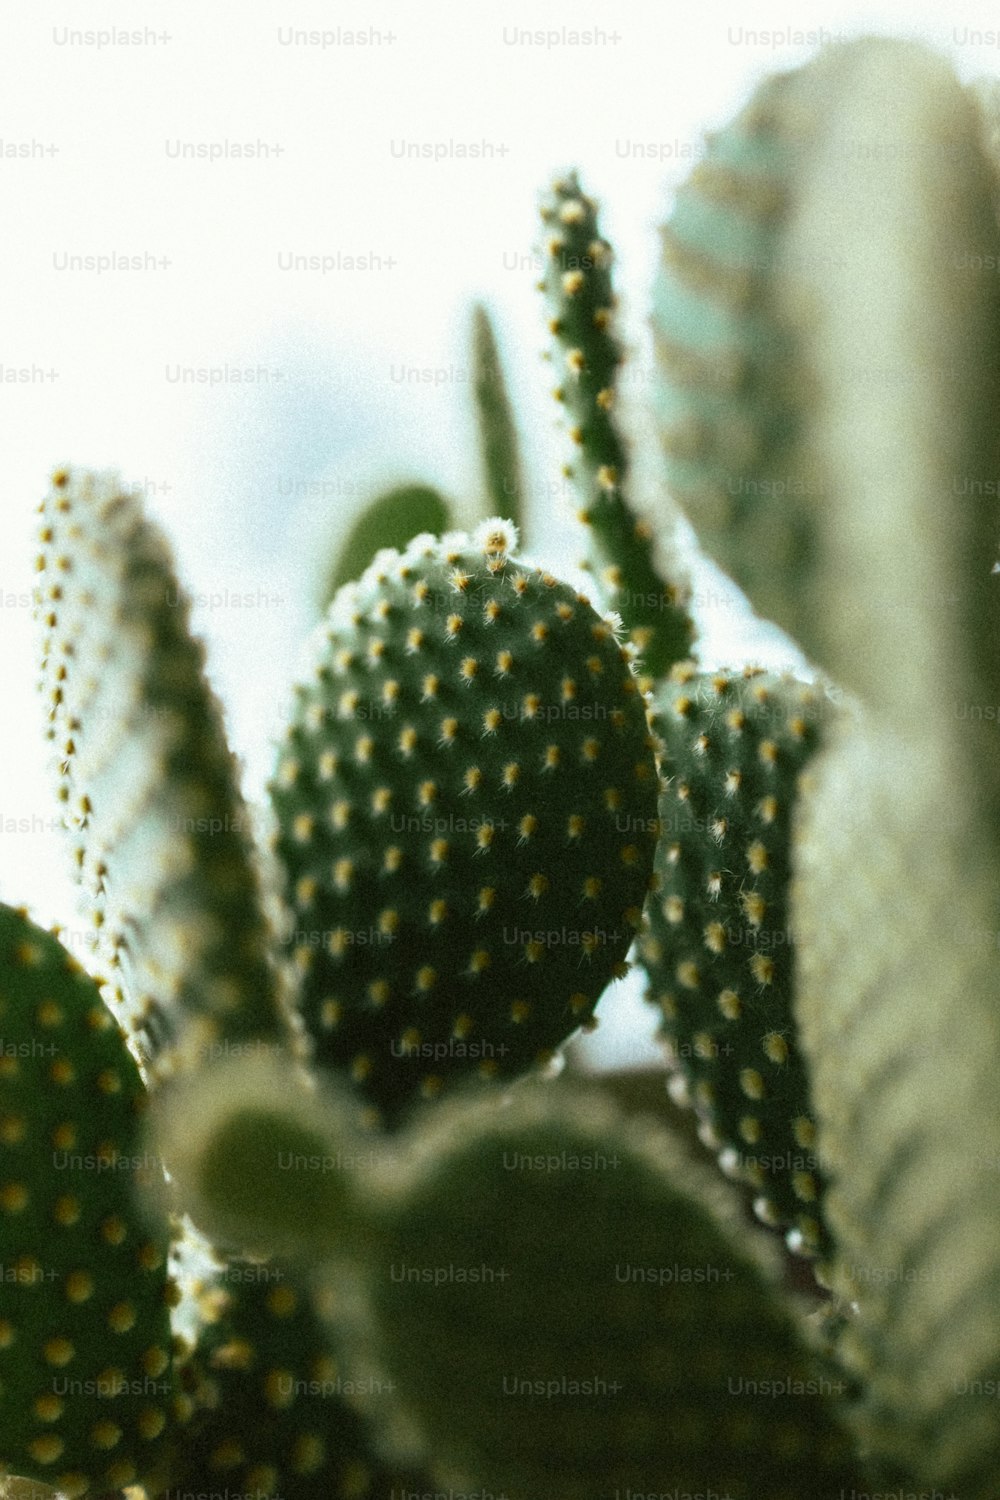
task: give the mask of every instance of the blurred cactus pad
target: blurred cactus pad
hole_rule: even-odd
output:
[[[166,532],[118,476],[61,467],[41,507],[35,615],[49,757],[86,929],[51,931],[19,906],[0,906],[0,1494],[11,1499],[403,1500],[414,1493],[516,1500],[861,1500],[870,1496],[1000,1497],[1000,1005],[1000,665],[1000,86],[962,84],[945,60],[917,43],[880,38],[828,46],[804,66],[765,79],[707,145],[668,207],[652,308],[658,484],[645,484],[618,381],[630,349],[599,205],[575,170],[558,174],[540,198],[541,297],[582,574],[540,544],[492,312],[477,302],[469,324],[475,440],[464,510],[430,480],[371,489],[324,575],[329,606],[295,667],[262,807],[247,797]],[[684,556],[693,571],[714,561],[798,650],[792,670],[766,669],[736,637],[721,661],[700,640]],[[663,1047],[659,1063],[611,1076],[568,1044],[620,1010],[629,974]]]

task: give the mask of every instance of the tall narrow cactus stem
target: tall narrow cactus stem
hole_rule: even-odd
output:
[[[653,525],[635,512],[628,498],[628,453],[615,414],[617,372],[624,354],[613,329],[614,300],[611,275],[612,247],[600,236],[596,203],[582,192],[575,174],[555,183],[540,212],[548,238],[544,248],[545,272],[541,285],[547,296],[558,371],[557,399],[567,407],[574,453],[566,474],[574,480],[581,500],[579,515],[587,530],[592,562],[606,600],[619,614],[639,650],[644,671],[656,677],[690,653],[694,633],[681,588],[662,577],[655,560]]]

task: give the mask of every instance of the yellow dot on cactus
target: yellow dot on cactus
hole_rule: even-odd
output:
[[[487,735],[495,733],[503,721],[503,716],[502,711],[498,708],[494,707],[486,711],[482,716],[483,734]]]
[[[673,710],[678,717],[685,718],[690,716],[694,707],[693,699],[683,695],[681,695],[674,699]]]
[[[611,465],[602,465],[598,470],[596,476],[597,482],[601,488],[608,490],[614,489],[618,481],[618,472],[615,466]]]
[[[766,1056],[772,1063],[779,1065],[786,1063],[789,1055],[789,1047],[787,1041],[780,1033],[770,1032],[763,1039],[762,1047]]]
[[[749,967],[754,978],[761,986],[766,986],[772,983],[775,971],[774,959],[765,954],[755,953],[749,961]]]
[[[411,591],[411,598],[415,604],[420,605],[425,601],[430,592],[430,587],[425,580],[419,580],[414,585]]]
[[[482,782],[483,774],[480,768],[475,766],[471,766],[464,771],[463,780],[465,791],[473,791],[479,788]]]
[[[355,690],[347,690],[340,695],[338,702],[338,717],[343,718],[353,718],[360,700],[360,694]]]
[[[51,1066],[49,1070],[49,1078],[55,1085],[66,1086],[74,1082],[76,1074],[72,1064],[66,1059],[58,1059]]]
[[[727,796],[733,796],[738,792],[742,784],[743,778],[742,772],[737,769],[733,769],[726,773],[724,780],[724,790]]]
[[[451,588],[459,594],[465,594],[471,581],[471,575],[462,569],[456,568],[451,574],[449,580]]]
[[[740,899],[748,921],[752,927],[759,928],[762,922],[767,909],[767,903],[760,893],[755,891],[749,891],[740,893]]]
[[[352,883],[354,871],[354,862],[347,858],[342,858],[335,861],[333,867],[333,882],[336,889],[341,892],[349,891]]]
[[[477,896],[477,908],[480,913],[488,912],[495,903],[496,895],[496,888],[489,886],[484,886],[479,889]]]
[[[376,637],[371,640],[368,645],[366,654],[371,664],[374,665],[378,663],[385,654],[387,647],[386,643],[383,639]]]
[[[698,736],[694,742],[693,749],[696,754],[704,756],[711,747],[711,739],[706,733],[702,732]]]
[[[385,813],[391,804],[392,796],[392,790],[388,787],[382,786],[375,789],[371,795],[371,805],[373,813],[377,815]]]
[[[476,830],[476,843],[479,850],[484,851],[490,848],[495,838],[495,828],[493,824],[485,823]]]
[[[575,680],[569,677],[564,677],[561,682],[560,687],[560,692],[562,701],[567,702],[575,699],[578,691],[578,686]]]
[[[151,1378],[158,1378],[168,1367],[170,1363],[170,1356],[166,1350],[158,1346],[152,1346],[144,1351],[140,1361],[144,1373]]]
[[[714,899],[718,898],[722,891],[723,885],[723,875],[721,871],[711,871],[706,880],[706,893],[710,899]]]
[[[806,1116],[799,1116],[792,1120],[792,1131],[797,1144],[804,1149],[810,1148],[815,1144],[816,1134],[816,1128],[814,1122]]]
[[[93,1274],[86,1270],[75,1270],[67,1276],[64,1289],[65,1296],[70,1303],[79,1304],[86,1302],[93,1295],[95,1284]]]
[[[817,1193],[817,1185],[815,1177],[811,1172],[803,1171],[793,1172],[791,1179],[793,1191],[800,1200],[806,1202],[816,1201]]]
[[[521,705],[521,709],[522,717],[527,720],[532,720],[536,718],[542,706],[542,700],[541,695],[534,693],[528,693],[522,698]]]
[[[315,1433],[305,1433],[298,1436],[293,1446],[291,1457],[291,1467],[294,1474],[307,1475],[316,1472],[324,1463],[326,1456],[326,1445],[322,1437]],[[363,1489],[345,1490],[345,1493],[361,1494],[367,1492],[367,1484]]]
[[[108,1314],[107,1323],[112,1332],[119,1334],[128,1332],[135,1325],[137,1314],[134,1305],[126,1300],[114,1305]]]
[[[429,993],[436,985],[438,981],[438,974],[435,968],[429,965],[424,965],[417,972],[415,979],[415,988],[418,994]]]
[[[237,1438],[226,1438],[211,1451],[208,1459],[209,1467],[214,1470],[225,1470],[235,1468],[245,1460],[245,1450]],[[281,1399],[281,1394],[277,1379],[274,1379],[273,1391],[278,1399],[272,1400],[265,1381],[265,1396],[271,1405],[279,1407],[290,1403]],[[286,1376],[291,1389],[293,1382],[288,1372],[272,1372],[267,1378]]]
[[[640,862],[640,852],[638,846],[630,844],[622,847],[619,853],[620,860],[625,865],[632,868]]]
[[[395,703],[399,696],[402,687],[397,679],[387,679],[382,686],[381,694],[383,701],[386,705],[391,706]]]
[[[393,935],[399,927],[400,915],[396,908],[385,908],[378,914],[377,923],[380,932],[384,935]]]
[[[672,925],[680,925],[684,918],[685,907],[682,898],[676,895],[671,895],[662,902],[662,912],[666,921]]]
[[[29,1203],[29,1194],[26,1185],[22,1183],[7,1183],[0,1190],[0,1210],[12,1214],[22,1213]]]
[[[320,780],[325,782],[333,779],[338,768],[339,760],[337,753],[331,750],[325,750],[319,757],[317,764],[318,775]]]
[[[604,664],[600,657],[594,655],[587,658],[586,663],[587,669],[591,676],[598,677],[602,675],[604,671]]]
[[[32,1458],[39,1464],[46,1465],[56,1462],[61,1456],[65,1447],[64,1440],[56,1434],[46,1434],[30,1441],[27,1446],[28,1451]]]
[[[362,735],[356,740],[354,748],[354,758],[357,763],[364,765],[370,763],[375,747],[375,739],[369,735]]]
[[[574,840],[582,836],[585,830],[586,824],[585,818],[581,814],[576,813],[569,815],[567,821],[567,836],[570,840]]]
[[[167,1418],[165,1411],[152,1407],[147,1407],[140,1411],[136,1420],[136,1426],[140,1436],[147,1441],[152,1441],[159,1437],[165,1429]]]
[[[766,1088],[762,1075],[754,1068],[742,1068],[739,1075],[739,1081],[742,1092],[748,1097],[756,1101],[761,1100],[766,1097]]]
[[[462,679],[467,682],[473,681],[479,672],[479,660],[474,657],[468,656],[462,659],[459,669],[459,674]]]
[[[799,716],[795,716],[790,719],[788,726],[789,732],[796,741],[802,741],[805,737],[808,731],[808,727],[806,721]]]
[[[270,1289],[266,1299],[266,1304],[269,1311],[274,1317],[283,1318],[291,1316],[295,1311],[298,1305],[298,1296],[292,1287],[286,1285]]]
[[[586,957],[591,958],[599,943],[599,935],[593,931],[584,931],[581,935],[581,947]]]
[[[75,1196],[68,1194],[59,1196],[54,1204],[52,1218],[61,1227],[72,1227],[79,1221],[81,1210],[80,1202]]]
[[[123,1435],[122,1428],[110,1420],[106,1419],[96,1423],[90,1430],[89,1440],[92,1446],[101,1450],[111,1450],[120,1442]]]
[[[508,762],[503,768],[501,776],[501,783],[505,788],[509,789],[514,787],[519,779],[521,774],[521,765],[517,762]]]
[[[549,880],[547,876],[540,872],[536,872],[529,880],[527,888],[527,894],[533,899],[538,900],[549,888]]]
[[[429,855],[431,863],[435,865],[440,865],[446,862],[449,857],[450,851],[450,846],[448,840],[442,838],[438,838],[431,841],[429,849]]]
[[[779,758],[780,751],[778,746],[775,741],[769,739],[762,741],[758,749],[758,757],[765,765],[772,766],[776,764]]]
[[[773,795],[762,798],[755,810],[760,819],[766,824],[772,824],[777,817],[779,809],[778,799]]]
[[[469,1013],[465,1012],[456,1017],[452,1029],[452,1037],[458,1040],[463,1040],[470,1034],[473,1029],[474,1023],[473,1018]]]
[[[446,633],[449,638],[454,638],[462,630],[464,623],[463,615],[452,613],[447,617],[445,625]]]
[[[431,902],[428,909],[428,920],[431,925],[438,925],[448,916],[448,906],[445,900],[438,898]]]
[[[581,992],[577,992],[570,997],[569,1003],[571,1012],[575,1015],[578,1015],[589,1007],[591,1003],[591,998],[587,995]]]
[[[519,837],[518,842],[521,843],[532,837],[537,832],[539,825],[539,820],[535,815],[530,813],[524,815],[520,820],[517,826]]]
[[[532,964],[540,962],[545,957],[545,951],[544,944],[540,941],[536,939],[531,939],[524,946],[523,951],[524,957],[527,962]]]
[[[33,1410],[37,1418],[41,1421],[50,1422],[58,1420],[62,1416],[64,1409],[64,1402],[57,1396],[53,1394],[47,1394],[37,1397],[33,1403]]]
[[[517,1024],[521,1024],[529,1018],[531,1013],[531,1007],[529,1003],[523,999],[514,1001],[511,1006],[510,1017],[513,1022]]]
[[[716,1003],[723,1016],[728,1020],[738,1020],[742,1013],[742,1003],[737,991],[727,988],[720,991]]]
[[[615,402],[615,394],[613,388],[609,387],[605,387],[598,391],[594,401],[597,407],[603,411],[609,411],[613,409]]]
[[[445,745],[453,743],[457,737],[459,729],[459,720],[453,716],[448,716],[441,721],[440,727],[439,744]]]
[[[147,1271],[156,1271],[163,1263],[164,1257],[159,1247],[151,1241],[147,1241],[139,1249],[136,1255],[136,1261],[140,1268]]]
[[[760,874],[767,870],[770,862],[767,847],[760,841],[754,841],[745,852],[749,868],[753,874]]]
[[[494,623],[501,615],[503,611],[503,607],[499,600],[495,599],[490,599],[484,605],[483,610],[484,620],[488,623]]]
[[[720,954],[724,951],[727,944],[726,928],[722,922],[716,921],[707,925],[704,930],[704,938],[705,946],[713,953]]]
[[[126,1488],[134,1483],[137,1472],[135,1463],[131,1460],[123,1459],[108,1466],[104,1476],[104,1482],[109,1489],[118,1490]]]
[[[718,817],[710,820],[709,825],[709,834],[716,843],[720,843],[724,840],[729,828],[729,823],[728,819]]]
[[[418,739],[418,735],[416,729],[412,726],[408,725],[401,730],[397,742],[400,752],[405,756],[409,756],[417,745]]]
[[[295,902],[300,907],[310,907],[315,899],[318,889],[318,881],[312,876],[303,876],[298,879],[295,885]]]
[[[583,741],[581,748],[581,759],[586,762],[591,763],[595,761],[599,757],[601,750],[601,742],[595,737],[589,737]]]
[[[621,790],[617,788],[605,788],[602,795],[605,808],[609,811],[618,811],[621,807],[623,799]],[[586,758],[596,758],[596,750],[593,757]]]
[[[507,650],[503,650],[496,653],[495,674],[502,677],[508,675],[512,668],[514,659],[511,651]]]
[[[545,748],[543,755],[543,769],[550,770],[557,768],[560,762],[561,754],[560,747],[554,743]]]
[[[393,845],[386,849],[383,856],[383,868],[386,873],[392,874],[397,872],[403,863],[404,853],[402,847]]]
[[[701,977],[697,964],[691,960],[684,960],[677,965],[675,971],[677,980],[684,988],[693,990],[699,988]]]
[[[413,654],[421,649],[425,641],[425,633],[420,627],[412,627],[407,631],[405,649],[408,654]]]
[[[430,806],[436,799],[438,795],[438,788],[437,783],[432,780],[425,780],[419,785],[417,796],[417,801],[420,806]]]
[[[531,637],[537,644],[542,644],[548,639],[550,632],[550,628],[546,622],[542,621],[536,621],[532,626],[530,631]]]
[[[24,1140],[26,1133],[26,1122],[23,1116],[11,1115],[5,1115],[0,1120],[0,1144],[8,1146],[16,1145]]]
[[[71,1150],[77,1145],[77,1128],[72,1122],[63,1122],[53,1131],[51,1138],[53,1147],[58,1150]]]
[[[9,1319],[3,1318],[0,1321],[0,1349],[5,1349],[10,1347],[16,1339],[16,1332],[12,1324]]]
[[[42,1352],[45,1362],[55,1367],[62,1367],[70,1363],[75,1356],[75,1347],[67,1337],[57,1336],[49,1339],[43,1344]]]
[[[47,1029],[57,1026],[64,1020],[64,1014],[62,1009],[52,998],[42,1002],[38,1007],[35,1014],[35,1018],[38,1025]]]
[[[593,900],[597,898],[601,891],[603,883],[601,878],[593,875],[584,878],[581,888],[582,898],[585,900]]]

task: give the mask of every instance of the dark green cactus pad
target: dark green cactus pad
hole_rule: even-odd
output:
[[[332,1349],[329,1328],[318,1318],[308,1286],[281,1263],[238,1260],[230,1261],[216,1282],[204,1289],[199,1301],[204,1319],[190,1363],[197,1376],[196,1407],[171,1479],[171,1492],[207,1494],[230,1491],[251,1500],[377,1500],[391,1488],[389,1470],[376,1456],[367,1422],[354,1408],[354,1385],[343,1376]]]
[[[68,821],[79,835],[79,874],[93,901],[105,951],[123,971],[119,993],[135,1048],[154,1083],[178,1061],[176,1039],[187,1024],[191,1053],[253,1038],[286,1036],[265,899],[234,757],[227,746],[221,710],[205,679],[203,646],[189,634],[189,602],[178,586],[168,545],[161,531],[144,517],[139,496],[122,488],[114,476],[60,470],[43,504],[37,612],[42,631],[42,680]]]
[[[472,313],[472,359],[475,407],[483,488],[489,512],[505,516],[520,529],[524,522],[524,483],[517,430],[493,326],[487,309],[478,303]],[[440,532],[445,528],[426,525],[421,530]]]
[[[319,638],[314,681],[301,689],[271,791],[280,826],[277,843],[295,916],[291,938],[302,975],[301,1006],[319,1065],[349,1074],[387,1121],[455,1079],[473,1074],[509,1078],[550,1055],[592,1012],[606,984],[620,973],[648,890],[655,840],[656,769],[644,704],[628,653],[584,597],[549,575],[511,561],[508,524],[490,521],[476,544],[464,537],[416,539],[404,555],[384,554],[356,587],[342,591]]]
[[[545,274],[540,285],[547,297],[559,381],[554,396],[566,407],[575,454],[566,474],[574,480],[581,500],[579,517],[588,530],[589,561],[610,607],[617,611],[640,652],[643,670],[656,677],[690,653],[695,629],[685,606],[684,590],[662,577],[655,561],[653,524],[635,512],[628,498],[629,454],[616,418],[616,378],[624,354],[613,327],[612,247],[601,237],[596,202],[582,192],[575,173],[557,181],[542,203],[541,216],[547,235],[544,251]]]
[[[799,776],[817,750],[833,705],[822,689],[753,669],[704,673],[681,663],[657,692],[654,725],[664,744],[656,891],[649,899],[640,950],[649,980],[648,999],[661,1010],[661,1031],[676,1078],[675,1097],[693,1105],[701,1118],[703,1139],[717,1151],[724,1169],[754,1185],[759,1217],[786,1231],[791,1247],[815,1254],[829,1248],[821,1214],[823,1175],[816,1151],[808,1077],[798,1042],[793,1008],[794,947],[788,909],[792,832]]]
[[[14,909],[0,905],[0,1455],[0,1471],[41,1481],[72,1497],[91,1489],[116,1490],[157,1472],[175,1415],[167,1264],[170,1226],[138,1211],[137,1186],[159,1167],[141,1148],[140,1115],[146,1093],[122,1034],[92,981],[57,940]]]
[[[421,1430],[441,1485],[505,1493],[512,1500],[602,1500],[631,1491],[728,1496],[733,1500],[841,1500],[859,1480],[835,1411],[843,1378],[806,1348],[793,1316],[772,1287],[777,1267],[760,1234],[738,1227],[727,1185],[681,1159],[675,1144],[650,1118],[628,1123],[591,1094],[567,1100],[528,1085],[501,1114],[442,1106],[405,1169],[380,1264],[369,1266],[369,1294],[379,1330],[375,1362],[392,1380],[404,1424]]]

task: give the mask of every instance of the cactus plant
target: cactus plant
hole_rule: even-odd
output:
[[[997,1163],[997,615],[995,470],[1000,292],[981,266],[1000,264],[995,94],[965,87],[925,48],[881,38],[827,49],[799,70],[765,81],[676,195],[654,301],[667,518],[680,500],[708,548],[829,675],[820,682],[694,662],[684,580],[664,575],[628,494],[629,445],[615,421],[614,285],[594,202],[571,174],[546,195],[547,292],[597,602],[516,553],[514,526],[494,518],[477,535],[407,536],[369,561],[371,528],[319,631],[269,792],[270,850],[257,840],[183,604],[165,538],[115,479],[60,470],[43,508],[37,615],[58,782],[108,978],[89,973],[21,912],[0,907],[0,1462],[8,1488],[104,1494],[141,1480],[150,1500],[231,1481],[259,1500],[382,1495],[398,1485],[584,1500],[630,1491],[830,1500],[877,1491],[994,1500],[1000,1486]],[[639,1086],[526,1074],[608,1006],[636,930],[638,959],[669,1050],[656,1086],[688,1104],[723,1172],[663,1114],[621,1108]],[[93,1172],[68,1190],[49,1157],[71,1140],[98,1163],[142,1151],[142,1174]],[[194,1300],[168,1274],[198,1229],[212,1259]],[[509,473],[512,423],[504,400],[484,447],[488,475]],[[44,1384],[61,1365],[116,1390],[116,1407],[83,1386],[64,1402]],[[504,928],[590,934],[603,923],[614,942],[504,941]],[[121,1388],[154,1352],[163,1401]],[[984,503],[955,501],[958,478]]]

